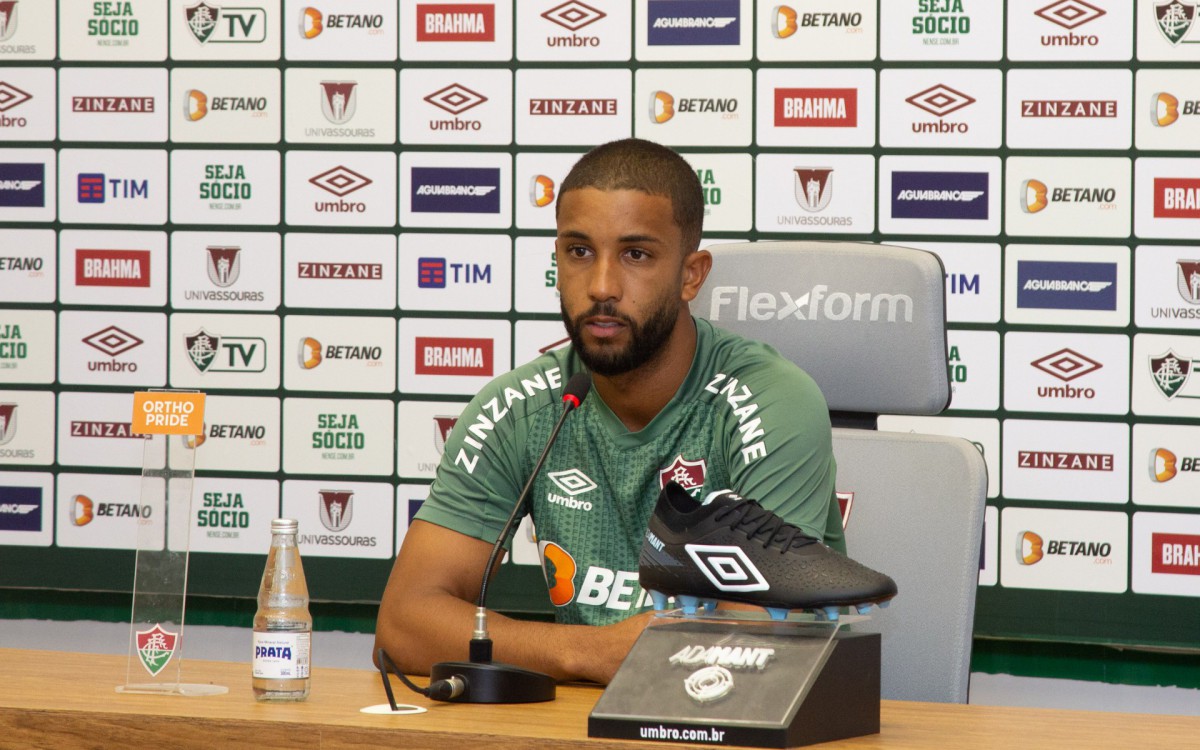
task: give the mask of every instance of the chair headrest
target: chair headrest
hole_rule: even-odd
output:
[[[713,269],[697,298],[691,304],[693,313],[727,330],[767,343],[809,373],[820,387],[831,410],[891,414],[939,414],[950,400],[945,325],[944,268],[934,253],[910,248],[852,242],[783,241],[723,244],[709,247],[714,257]]]

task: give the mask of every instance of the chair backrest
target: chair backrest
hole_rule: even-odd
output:
[[[809,373],[820,387],[832,411],[866,414],[871,425],[876,414],[936,415],[949,404],[944,296],[944,270],[937,256],[922,250],[864,243],[788,241],[713,245],[714,268],[692,307],[693,312],[727,329],[770,344]],[[986,486],[986,468],[981,454],[969,441],[955,438],[837,427],[834,431],[834,451],[838,466],[837,490],[850,498],[846,532],[850,556],[895,578],[900,592],[890,607],[854,628],[883,634],[882,696],[889,699],[966,702]]]

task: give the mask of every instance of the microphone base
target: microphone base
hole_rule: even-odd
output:
[[[556,696],[556,681],[549,676],[541,673],[502,663],[444,662],[433,665],[430,674],[431,682],[458,676],[466,683],[466,688],[461,695],[446,700],[448,702],[504,704],[542,702],[554,700]]]

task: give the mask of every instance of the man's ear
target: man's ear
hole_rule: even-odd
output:
[[[697,250],[687,255],[684,260],[683,273],[682,300],[686,302],[692,301],[698,294],[711,269],[713,260],[709,250]]]

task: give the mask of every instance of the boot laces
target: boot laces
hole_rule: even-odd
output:
[[[782,552],[812,544],[818,541],[806,534],[797,526],[788,523],[774,513],[761,506],[757,501],[743,499],[717,512],[713,517],[714,523],[727,524],[733,529],[745,533],[749,539],[759,542],[766,548],[777,547]]]

